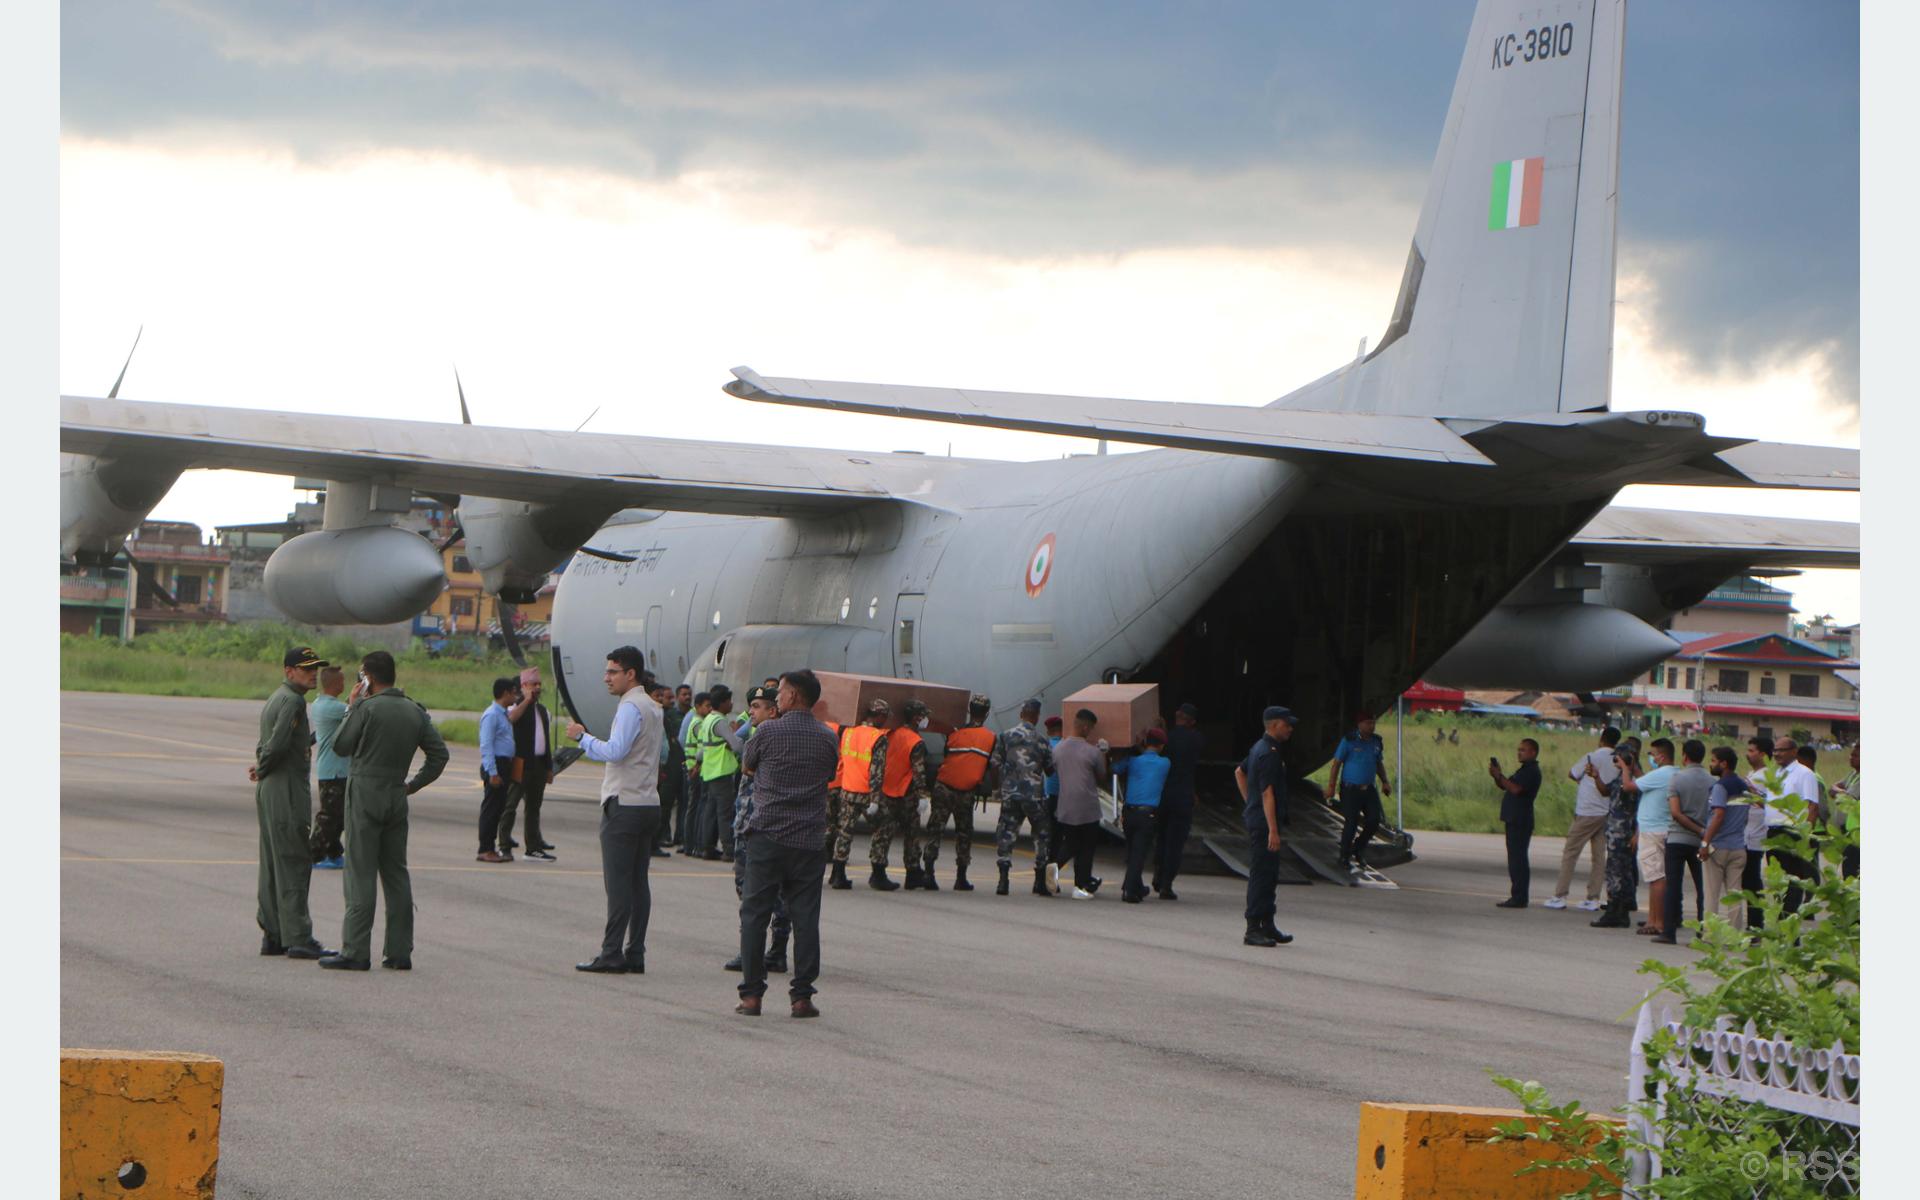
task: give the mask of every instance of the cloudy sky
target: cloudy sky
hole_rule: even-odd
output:
[[[1261,404],[1341,363],[1385,325],[1471,15],[1470,1],[1155,4],[252,4],[191,1],[62,5],[61,387],[103,394],[140,325],[147,330],[122,394],[139,399],[450,419],[457,362],[477,421],[505,424],[596,430],[1031,458],[1085,447],[1063,439],[756,407],[717,392],[736,362],[770,373]],[[1626,48],[1615,407],[1700,410],[1717,432],[1835,444],[1858,443],[1858,20],[1852,5],[1694,0],[1632,7]],[[184,480],[156,514],[211,523],[279,518],[293,498],[284,479],[203,473]],[[1627,502],[1854,518],[1852,498],[1640,491]],[[1858,615],[1854,573],[1814,573],[1802,582],[1802,607]]]

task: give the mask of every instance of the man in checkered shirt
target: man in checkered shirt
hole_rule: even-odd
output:
[[[740,932],[743,973],[736,1012],[758,1017],[766,987],[765,937],[776,901],[783,903],[792,926],[794,958],[789,987],[793,1018],[819,1016],[811,998],[819,971],[819,924],[825,856],[828,786],[838,767],[838,739],[811,712],[820,695],[820,682],[811,671],[802,669],[781,676],[776,701],[779,716],[760,724],[747,744],[741,766],[754,777],[754,809],[749,820]]]

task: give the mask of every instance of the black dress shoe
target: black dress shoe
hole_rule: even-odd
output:
[[[788,959],[784,953],[770,954],[765,958],[765,969],[769,974],[778,973],[784,974],[789,972]]]
[[[287,947],[284,952],[286,957],[293,959],[314,960],[333,955],[337,952],[325,948],[316,940],[309,939],[306,944]]]
[[[338,953],[331,953],[318,960],[318,965],[324,969],[367,971],[372,967],[369,959],[349,959]]]
[[[668,858],[672,857],[670,852],[659,847],[655,847],[652,852],[652,857],[657,858]]]
[[[1156,889],[1161,899],[1169,901],[1176,901],[1178,897],[1171,887],[1161,889]]]
[[[386,969],[404,971],[410,971],[412,966],[410,957],[388,957],[382,960],[382,967]]]
[[[743,972],[743,964],[741,956],[737,954],[723,965],[723,970],[734,972]]]
[[[263,935],[259,953],[263,956],[283,956],[286,952],[286,948],[269,935]]]
[[[644,957],[644,952],[638,954],[629,951],[625,958],[625,962],[627,973],[641,975],[645,974]]]
[[[1496,907],[1511,909],[1523,909],[1529,906],[1527,900],[1518,900],[1510,898],[1496,903]]]
[[[1662,933],[1651,937],[1650,940],[1656,944],[1671,945],[1677,945],[1677,940],[1674,935]]]
[[[582,972],[594,973],[625,974],[628,969],[624,960],[609,959],[597,956],[588,962],[577,963],[575,969]]]

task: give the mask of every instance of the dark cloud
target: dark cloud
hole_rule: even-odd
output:
[[[987,2],[966,5],[569,3],[256,5],[231,0],[168,4],[63,4],[63,118],[70,133],[111,139],[268,142],[318,160],[386,147],[453,153],[505,164],[592,168],[656,183],[716,172],[738,191],[826,224],[873,225],[909,241],[1019,256],[1116,252],[1158,246],[1337,246],[1391,264],[1404,253],[1472,11],[1467,0],[1359,4]],[[1858,17],[1851,5],[1698,0],[1633,8],[1628,24],[1621,205],[1623,264],[1653,273],[1660,335],[1707,370],[1740,369],[1809,350],[1829,351],[1836,397],[1857,399]]]

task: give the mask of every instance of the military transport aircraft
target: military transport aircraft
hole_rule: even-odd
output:
[[[187,468],[230,468],[328,479],[325,527],[280,546],[267,565],[268,590],[288,617],[312,623],[391,622],[421,611],[443,586],[440,557],[428,542],[389,524],[416,492],[457,495],[470,558],[494,594],[518,602],[565,562],[551,628],[560,692],[591,729],[611,719],[599,676],[606,649],[632,642],[663,678],[742,684],[795,665],[928,678],[991,694],[1000,724],[1030,695],[1052,702],[1091,681],[1144,678],[1206,708],[1219,750],[1251,740],[1261,705],[1283,701],[1302,714],[1297,765],[1316,763],[1354,710],[1381,711],[1421,675],[1582,691],[1628,681],[1675,646],[1656,626],[1749,567],[1858,566],[1855,526],[1607,508],[1618,488],[1635,483],[1857,489],[1857,452],[1713,437],[1693,413],[1610,411],[1623,0],[1483,0],[1475,14],[1400,287],[1383,336],[1371,351],[1263,408],[810,381],[737,370],[725,390],[748,400],[1148,443],[1153,452],[1008,463],[62,397],[63,554],[109,554]]]

